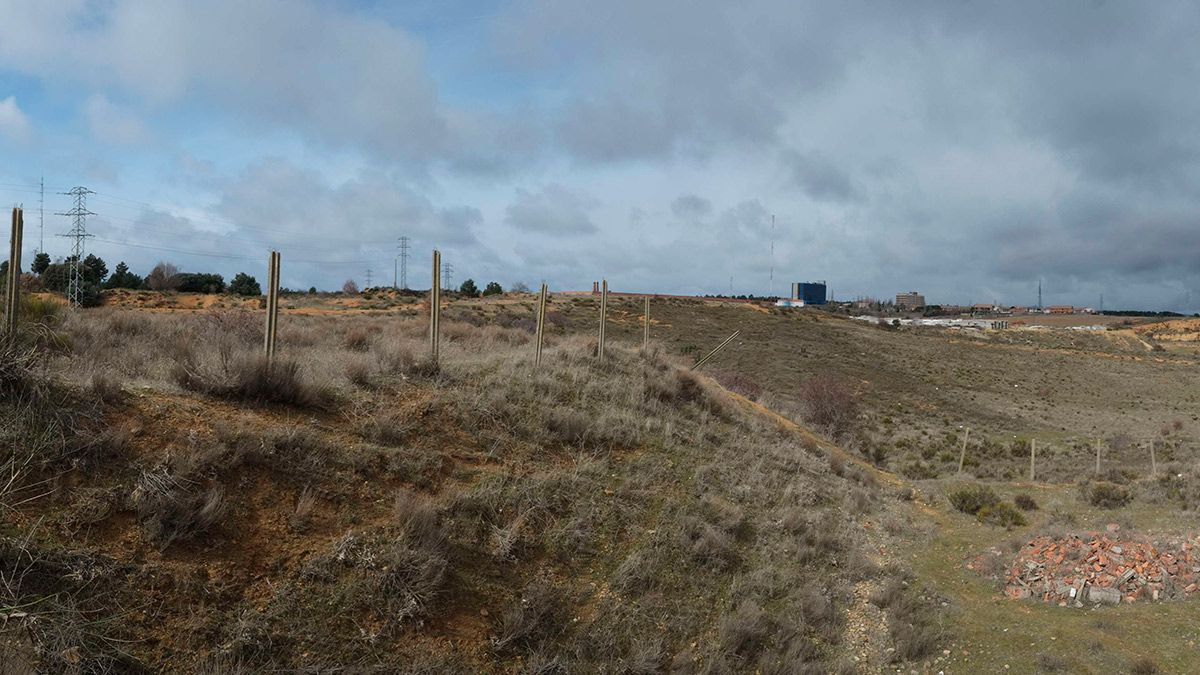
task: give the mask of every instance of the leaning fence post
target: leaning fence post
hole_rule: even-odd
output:
[[[648,295],[644,300],[644,315],[643,338],[643,350],[647,350],[650,336],[650,299]]]
[[[1035,469],[1036,447],[1036,439],[1031,439],[1030,444],[1030,481],[1035,482]]]
[[[1153,438],[1149,442],[1149,446],[1151,462],[1151,479],[1156,478],[1156,465],[1155,446],[1155,442]]]
[[[430,311],[430,357],[435,364],[439,359],[440,307],[440,295],[441,291],[439,274],[441,267],[440,251],[434,249],[432,256],[432,281],[430,297],[431,304]]]
[[[602,282],[600,306],[600,319],[598,339],[598,360],[602,362],[604,360],[605,340],[605,331],[608,289],[606,278]]]
[[[544,339],[544,331],[547,305],[548,285],[542,282],[540,290],[538,304],[536,335],[535,366],[540,365]]]
[[[5,332],[9,335],[14,335],[17,327],[17,317],[19,312],[20,294],[19,290],[23,229],[23,209],[14,206],[12,213],[12,225],[10,237],[10,247],[9,264],[5,287]]]
[[[719,345],[707,355],[691,366],[690,370],[697,370],[740,334],[740,328],[727,338]]]
[[[264,343],[264,355],[269,363],[273,358],[276,348],[279,280],[280,270],[280,254],[276,251],[270,251],[268,263],[267,294],[267,313]]]
[[[970,428],[966,428],[964,432],[958,465],[958,474],[962,474],[964,465],[965,455],[968,443]]]

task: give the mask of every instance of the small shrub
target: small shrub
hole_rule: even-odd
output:
[[[1003,501],[985,506],[978,511],[977,517],[981,522],[1009,528],[1025,525],[1027,521],[1021,511],[1016,508],[1013,504]]]
[[[999,498],[990,487],[980,484],[974,484],[965,486],[953,491],[947,495],[950,502],[958,511],[971,515],[977,515],[982,509],[1000,502]]]
[[[1034,511],[1039,509],[1039,506],[1036,501],[1032,496],[1025,494],[1019,494],[1014,497],[1014,502],[1017,507],[1024,511]]]
[[[726,652],[744,657],[755,655],[767,637],[771,627],[770,619],[760,606],[752,600],[743,600],[738,605],[734,612],[725,614],[719,621],[718,635],[721,646]]]
[[[834,437],[841,436],[849,432],[858,416],[858,402],[851,389],[838,379],[830,375],[823,375],[804,382],[800,387],[799,396],[804,408],[805,420],[816,425],[828,428]]]
[[[1134,675],[1155,675],[1161,671],[1156,662],[1146,656],[1133,662],[1130,666],[1130,672]]]
[[[534,581],[525,588],[520,599],[509,606],[502,615],[493,646],[499,652],[509,652],[521,649],[527,652],[536,651],[542,644],[563,632],[567,626],[567,606],[559,590],[545,581]]]
[[[1097,481],[1083,485],[1083,491],[1086,501],[1093,506],[1110,509],[1123,507],[1130,503],[1133,498],[1132,490],[1128,487],[1104,481]]]
[[[217,483],[206,489],[188,479],[179,478],[164,468],[142,473],[132,493],[132,501],[140,522],[149,538],[165,548],[174,541],[187,539],[205,532],[218,522],[225,513],[224,489]]]

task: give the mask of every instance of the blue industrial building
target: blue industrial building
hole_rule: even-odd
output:
[[[826,304],[826,284],[823,280],[819,282],[797,282],[792,284],[792,290],[791,299],[801,301],[806,305],[821,305]]]

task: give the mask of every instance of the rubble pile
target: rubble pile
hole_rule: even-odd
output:
[[[1037,537],[1020,550],[1005,575],[1005,594],[1012,599],[1038,598],[1042,601],[1081,607],[1084,603],[1114,605],[1125,602],[1166,600],[1185,597],[1195,592],[1200,575],[1199,538],[1174,541],[1158,546],[1150,542],[1112,538],[1104,533],[1088,537],[1072,536],[1063,538]]]

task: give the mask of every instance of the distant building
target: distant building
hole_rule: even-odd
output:
[[[1047,313],[1052,314],[1074,314],[1075,310],[1073,306],[1067,305],[1052,305],[1047,308]]]
[[[827,303],[826,294],[827,290],[826,283],[822,281],[820,282],[797,282],[792,284],[791,300],[798,300],[807,305],[823,305]]]
[[[907,293],[900,293],[896,295],[895,303],[898,308],[909,310],[915,310],[923,308],[926,304],[924,296],[915,291],[911,291]]]

